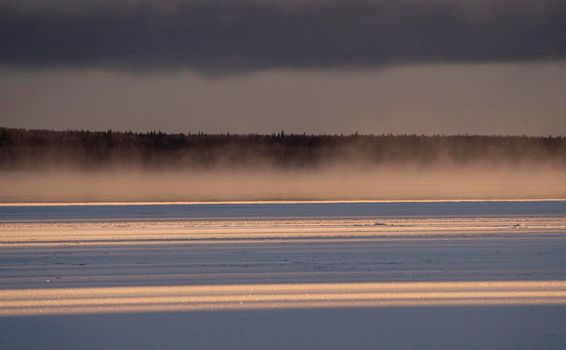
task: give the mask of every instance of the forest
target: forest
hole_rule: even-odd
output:
[[[566,137],[455,135],[363,135],[358,133],[349,135],[326,135],[288,134],[283,131],[271,134],[225,134],[142,132],[131,132],[70,130],[64,131],[0,128],[0,170],[5,171],[60,169],[93,171],[115,168],[157,170],[168,170],[265,167],[300,170],[338,164],[372,166],[407,165],[432,166],[448,162],[457,165],[484,163],[490,165],[532,165],[543,163],[559,167],[566,166]]]

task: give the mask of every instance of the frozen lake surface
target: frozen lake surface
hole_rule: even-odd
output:
[[[486,202],[417,202],[190,204],[65,205],[0,206],[0,349],[158,349],[378,349],[566,349],[566,201],[490,201]]]
[[[379,217],[447,217],[470,216],[503,216],[566,215],[566,200],[547,200],[545,201],[444,201],[400,202],[321,202],[271,203],[171,204],[122,204],[100,205],[93,204],[83,205],[0,205],[0,222],[53,221],[77,221],[182,220],[209,219],[253,219],[296,218],[356,218]]]

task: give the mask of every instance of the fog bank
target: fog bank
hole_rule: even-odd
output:
[[[0,128],[0,202],[203,201],[310,200],[481,199],[507,199],[566,198],[566,137],[489,136],[349,135],[303,135],[279,133],[270,135],[250,134],[168,134],[157,132],[150,133],[28,130]]]
[[[430,168],[404,167],[363,168],[354,166],[350,168],[326,168],[306,171],[240,170],[221,170],[162,172],[134,171],[82,172],[5,172],[0,174],[0,202],[7,203],[30,202],[84,202],[187,201],[246,201],[269,200],[381,200],[458,199],[549,199],[566,198],[566,168],[546,166],[490,168],[480,165],[461,167],[447,166]]]

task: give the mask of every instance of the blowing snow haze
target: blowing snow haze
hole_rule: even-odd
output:
[[[34,130],[0,129],[0,202],[165,201],[319,200],[434,199],[553,199],[566,197],[566,138],[458,136],[373,136],[287,135],[283,133],[269,135],[197,134],[132,133],[73,131],[59,132]]]

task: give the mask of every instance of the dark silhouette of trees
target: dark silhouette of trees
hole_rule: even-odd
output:
[[[566,137],[494,136],[468,135],[455,136],[387,135],[324,135],[288,134],[283,131],[269,135],[253,134],[206,134],[202,133],[174,134],[153,131],[144,133],[128,132],[74,130],[60,131],[0,128],[0,170],[60,169],[64,168],[93,170],[117,167],[158,170],[177,169],[204,169],[218,167],[243,168],[257,166],[265,166],[295,169],[309,168],[336,163],[347,164],[388,165],[392,164],[401,165],[409,164],[424,166],[447,162],[462,165],[483,162],[496,166],[500,164],[509,164],[513,165],[545,163],[560,166],[566,166]]]

